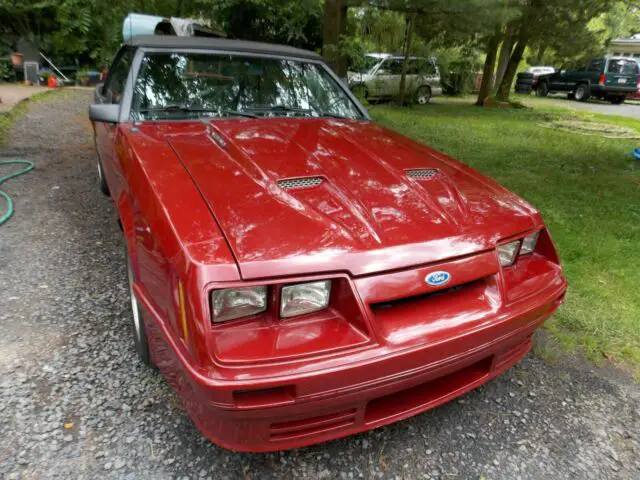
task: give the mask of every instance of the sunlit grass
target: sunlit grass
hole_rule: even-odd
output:
[[[553,130],[538,125],[559,118],[591,119],[634,129],[640,134],[640,122],[632,119],[600,116],[584,112],[569,112],[538,105],[535,109],[477,108],[463,99],[442,105],[408,108],[378,105],[369,108],[373,117],[385,125],[452,155],[495,179],[532,203],[541,211],[557,245],[570,285],[566,303],[547,325],[550,332],[567,348],[581,347],[592,360],[599,361],[606,357],[630,366],[640,375],[640,163],[632,159],[631,150],[640,145],[640,141],[603,138]]]

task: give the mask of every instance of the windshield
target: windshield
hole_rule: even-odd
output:
[[[614,73],[626,75],[633,75],[637,74],[638,69],[637,64],[635,61],[623,59],[610,59],[607,68],[607,73]]]
[[[161,120],[238,115],[243,116],[291,116],[336,117],[354,119],[363,119],[362,114],[337,83],[319,64],[290,60],[203,53],[149,53],[143,59],[134,90],[132,106],[132,117],[137,120]]]

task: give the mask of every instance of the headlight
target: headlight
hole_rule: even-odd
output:
[[[501,266],[503,267],[512,265],[515,261],[517,256],[520,245],[520,239],[497,247],[498,254]]]
[[[211,293],[212,313],[212,320],[214,323],[226,321],[257,314],[266,310],[267,306],[267,286],[257,286],[255,287],[232,288],[226,289],[216,290]]]
[[[286,318],[322,310],[328,306],[331,287],[331,281],[320,281],[308,283],[285,286],[282,289],[281,297],[280,316]]]
[[[525,254],[529,254],[534,252],[540,232],[538,231],[530,235],[529,235],[523,239],[523,243],[520,252],[521,255]]]

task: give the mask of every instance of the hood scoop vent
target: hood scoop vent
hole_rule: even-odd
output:
[[[277,182],[282,188],[286,190],[317,187],[322,184],[324,180],[323,177],[306,177],[302,178],[299,178],[280,180]]]
[[[407,177],[413,178],[417,180],[429,180],[438,174],[438,169],[411,169],[406,171]]]

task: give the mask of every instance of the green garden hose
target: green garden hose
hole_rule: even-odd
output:
[[[5,165],[26,165],[26,167],[21,170],[14,172],[4,176],[0,176],[0,185],[10,179],[26,173],[30,171],[34,168],[34,164],[30,161],[19,159],[12,159],[10,160],[4,160],[0,161],[0,166]],[[4,198],[8,210],[0,218],[0,225],[4,224],[14,213],[13,201],[9,195],[2,191],[0,191],[0,197]]]

